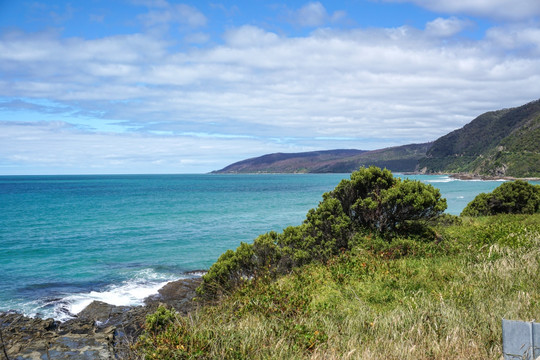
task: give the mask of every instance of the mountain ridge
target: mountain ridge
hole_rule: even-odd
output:
[[[540,99],[518,107],[490,111],[480,115],[467,124],[431,142],[404,145],[368,151],[351,149],[325,150],[297,153],[273,153],[236,162],[211,173],[350,173],[362,166],[373,166],[385,167],[394,172],[415,172],[428,174],[443,173],[490,177],[540,177]]]

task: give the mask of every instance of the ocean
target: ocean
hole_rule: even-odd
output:
[[[236,248],[242,242],[252,242],[257,235],[273,230],[280,231],[287,226],[300,224],[309,209],[316,207],[324,192],[332,190],[347,174],[295,174],[217,175],[198,175],[15,176],[0,176],[0,311],[16,310],[30,316],[67,320],[95,299],[116,305],[140,305],[145,297],[153,294],[167,282],[191,275],[193,271],[208,269],[224,250]],[[440,189],[448,204],[448,213],[457,215],[478,193],[491,191],[502,183],[497,181],[462,181],[443,176],[414,175],[408,177],[428,183]]]

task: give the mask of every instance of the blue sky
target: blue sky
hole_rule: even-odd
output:
[[[184,1],[148,0],[30,1],[0,0],[0,174],[202,173],[221,168],[235,161],[274,152],[293,152],[340,148],[372,149],[433,140],[464,125],[483,112],[520,105],[540,98],[540,2],[536,0],[377,0],[325,1]]]

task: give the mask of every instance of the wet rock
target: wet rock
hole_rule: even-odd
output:
[[[145,299],[145,304],[150,307],[155,308],[161,303],[173,308],[179,312],[186,314],[193,310],[195,305],[193,299],[196,295],[196,289],[200,284],[202,280],[201,278],[191,278],[187,279],[183,279],[171,282],[167,284],[159,290],[157,295]]]
[[[175,308],[178,312],[186,313],[194,309],[195,288],[201,283],[201,278],[189,278],[176,281],[169,283],[161,289],[157,295],[145,299],[145,306],[130,307],[126,306],[116,306],[98,301],[93,302],[78,314],[76,318],[62,323],[49,319],[30,318],[14,312],[0,313],[0,334],[9,360],[36,360],[51,359],[90,360],[119,358],[118,354],[124,353],[140,334],[148,314],[153,312],[161,304]],[[0,352],[3,352],[1,343]],[[6,357],[0,354],[0,358]]]

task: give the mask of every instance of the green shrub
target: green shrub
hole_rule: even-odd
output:
[[[154,313],[147,316],[143,334],[138,338],[136,343],[133,348],[138,357],[150,360],[197,359],[207,359],[206,354],[210,344],[211,334],[199,334],[195,333],[184,317],[178,316],[174,310],[169,310],[161,305]]]
[[[283,252],[290,257],[292,266],[300,266],[313,261],[326,261],[333,255],[337,254],[340,250],[349,248],[349,240],[351,236],[351,222],[349,218],[343,211],[341,204],[337,199],[327,198],[319,204],[317,208],[309,211],[302,226],[285,229],[282,235],[278,237],[278,242],[281,247]]]
[[[460,215],[464,216],[486,216],[498,214],[533,214],[540,211],[540,186],[530,184],[521,180],[504,183],[490,193],[482,193],[476,196],[474,200],[467,205]]]
[[[254,253],[253,249],[253,245],[242,243],[235,251],[228,250],[219,257],[216,263],[212,265],[207,274],[203,275],[203,282],[197,290],[201,295],[212,295],[212,297],[229,291],[254,275],[255,267],[253,257]]]
[[[410,223],[425,222],[435,218],[444,212],[447,206],[445,199],[441,197],[439,190],[430,185],[423,184],[419,181],[403,180],[393,177],[390,171],[374,167],[368,167],[353,173],[350,180],[343,180],[332,193],[325,194],[325,198],[334,198],[340,201],[343,209],[357,228],[368,228],[383,234],[391,234],[395,232],[404,233],[411,229]]]
[[[210,298],[226,293],[241,284],[252,279],[273,278],[277,275],[288,273],[293,269],[317,261],[323,263],[335,255],[351,249],[351,241],[357,233],[374,233],[377,240],[389,242],[394,235],[410,236],[409,241],[435,239],[435,234],[428,226],[428,222],[440,216],[446,208],[446,200],[441,197],[439,190],[418,181],[395,179],[389,170],[372,167],[361,169],[351,174],[350,180],[342,180],[332,192],[326,193],[316,209],[311,209],[300,226],[288,227],[280,234],[273,232],[259,236],[251,245],[243,243],[234,251],[229,250],[222,255],[203,278],[203,282],[198,290],[200,295]],[[404,254],[414,252],[413,245],[402,243],[396,253]]]

